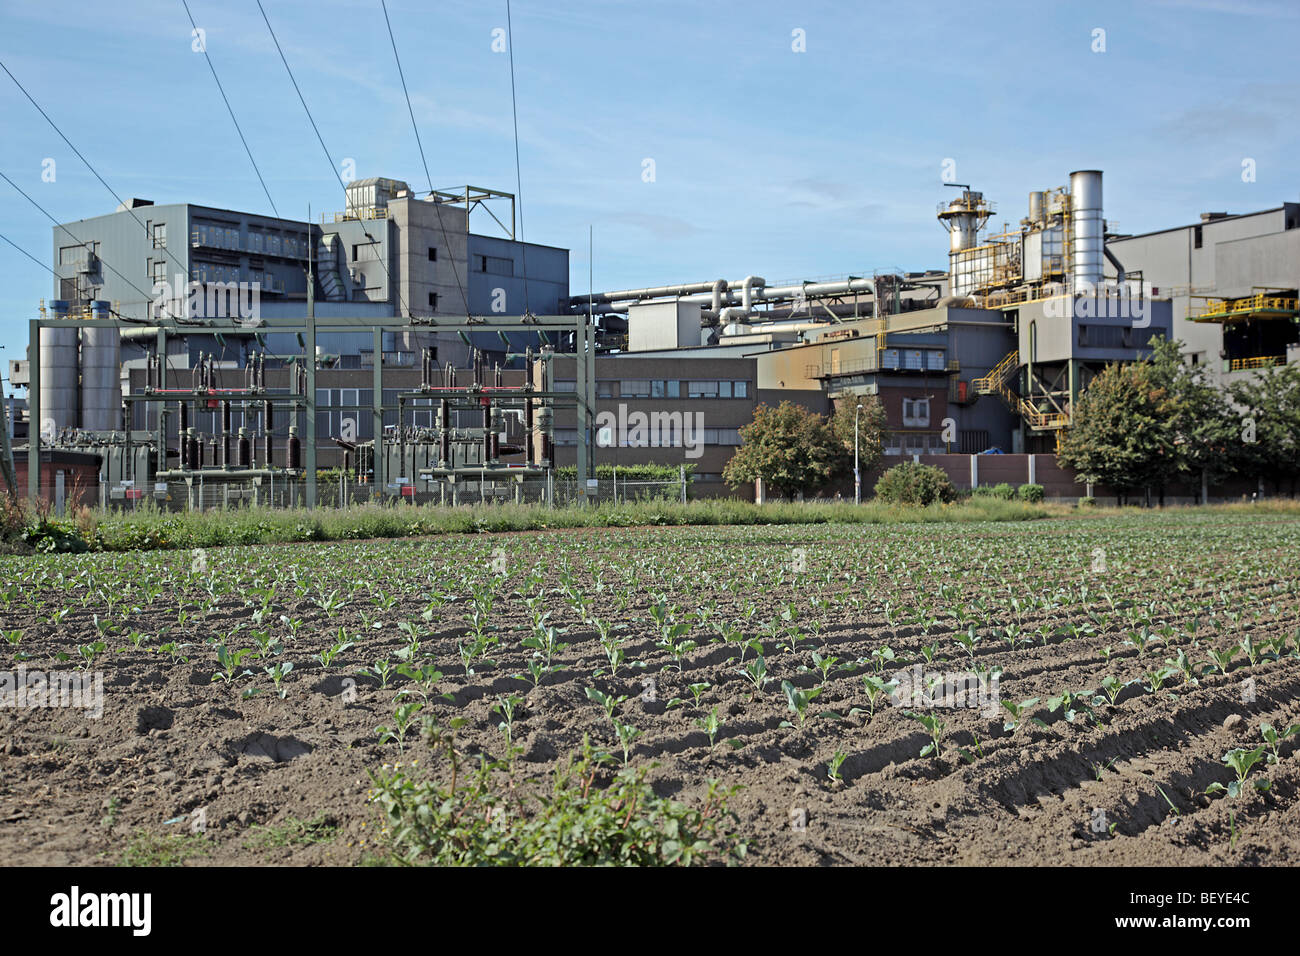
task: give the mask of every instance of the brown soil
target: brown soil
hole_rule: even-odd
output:
[[[1300,656],[1234,662],[1227,673],[1207,673],[1195,684],[1174,676],[1157,693],[1133,683],[1091,723],[1047,711],[1046,700],[1064,689],[1095,688],[1107,674],[1128,681],[1154,670],[1183,646],[1198,662],[1206,657],[1184,634],[1139,650],[1122,642],[1128,625],[1116,618],[1105,633],[1010,647],[987,628],[1016,620],[1002,605],[976,620],[984,637],[972,657],[981,667],[1000,666],[1003,699],[1041,698],[1013,732],[978,709],[930,710],[948,723],[940,757],[920,757],[928,738],[921,724],[884,700],[871,715],[861,675],[874,673],[871,652],[887,643],[897,657],[882,676],[921,659],[921,647],[937,641],[943,658],[927,671],[961,671],[967,660],[946,617],[925,636],[918,624],[889,624],[882,604],[945,585],[954,588],[939,609],[995,594],[998,567],[1017,567],[1021,549],[1038,549],[1016,591],[1035,596],[1078,585],[1099,525],[1038,524],[1011,528],[633,529],[234,549],[208,552],[212,576],[233,583],[205,614],[189,554],[3,559],[6,578],[41,561],[62,571],[170,582],[151,602],[127,595],[129,628],[152,636],[138,649],[117,633],[92,669],[104,672],[104,715],[94,721],[71,709],[0,709],[0,858],[38,864],[114,864],[147,839],[189,832],[193,813],[202,809],[207,827],[188,863],[357,864],[378,853],[367,771],[400,758],[396,744],[380,745],[374,728],[391,721],[395,695],[412,682],[395,675],[386,689],[357,669],[398,652],[408,640],[395,624],[420,619],[432,582],[453,593],[463,568],[487,580],[502,548],[512,569],[491,616],[501,640],[488,664],[467,673],[457,652],[468,604],[464,593],[436,610],[424,645],[445,675],[428,712],[469,718],[460,740],[467,753],[505,754],[492,704],[511,692],[525,698],[515,728],[522,774],[541,780],[589,734],[598,745],[621,755],[602,710],[585,696],[587,686],[627,696],[622,718],[640,730],[633,759],[662,796],[699,800],[710,778],[743,787],[732,801],[753,864],[1295,865],[1300,862],[1300,736],[1282,744],[1280,762],[1252,771],[1272,787],[1233,798],[1202,794],[1210,784],[1232,780],[1222,754],[1261,743],[1259,723],[1300,724]],[[1297,568],[1283,546],[1295,540],[1295,523],[1271,521],[1254,540],[1207,545],[1202,527],[1176,524],[1149,544],[1139,572],[1108,579],[1118,606],[1161,599],[1160,620],[1188,626],[1197,600],[1212,600],[1243,567],[1224,609],[1257,609],[1208,644],[1298,633]],[[791,600],[821,632],[790,651],[761,635],[772,682],[757,694],[711,626],[697,626],[680,672],[648,619],[649,591],[662,587],[684,614],[716,600],[716,622],[732,620],[756,603],[750,636]],[[537,688],[517,677],[531,652],[518,645],[529,624],[521,596],[508,591],[539,560],[552,590],[567,559],[598,618],[628,625],[627,658],[648,666],[610,678],[596,635],[560,594],[547,592],[552,623],[567,627],[560,671]],[[47,580],[0,610],[0,630],[22,629],[27,668],[72,668],[106,607],[83,580]],[[232,647],[250,647],[255,579],[283,577],[269,619],[295,666],[280,700],[258,661],[244,663],[257,674],[232,685],[214,680],[214,641],[228,638]],[[814,649],[848,666],[827,679],[802,729],[779,689],[782,679],[806,689],[824,684],[811,659]],[[1085,609],[1110,611],[1094,591],[1083,605],[1025,612],[1024,630],[1083,622]],[[345,608],[327,615],[313,600],[351,579],[362,584]],[[312,658],[332,644],[340,626],[356,641],[329,669]],[[715,705],[724,723],[714,749],[694,721]],[[187,663],[153,651],[164,627],[168,639],[189,643]],[[413,731],[400,759],[437,764]],[[285,836],[295,820],[318,822],[317,840]],[[1121,527],[1111,545],[1118,554],[1143,547]],[[1158,578],[1172,567],[1188,568],[1187,591]],[[843,751],[842,782],[829,780],[826,764]],[[285,637],[280,615],[303,620],[296,637]],[[633,592],[623,584],[623,567],[644,577]],[[912,568],[931,562],[934,574],[907,582]],[[47,616],[61,604],[72,610],[57,626]],[[370,585],[397,598],[385,610]],[[688,686],[708,682],[697,707]],[[802,571],[786,567],[806,549]],[[289,573],[308,583],[298,594]]]

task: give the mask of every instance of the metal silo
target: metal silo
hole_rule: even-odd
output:
[[[1083,170],[1070,173],[1071,207],[1072,275],[1076,288],[1085,285],[1095,287],[1101,284],[1103,275],[1104,240],[1102,198],[1102,172],[1097,170]]]
[[[75,327],[62,328],[41,328],[39,335],[40,411],[41,422],[35,424],[41,431],[48,431],[48,423],[52,423],[54,432],[77,425],[78,395],[78,333]],[[53,319],[67,319],[70,304],[63,300],[53,300],[49,307],[49,317]]]
[[[118,429],[121,423],[120,336],[116,328],[88,327],[81,330],[81,428],[92,431],[109,431]],[[91,304],[92,318],[108,320],[111,316],[109,302],[97,301]]]

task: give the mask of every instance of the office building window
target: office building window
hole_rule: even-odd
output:
[[[930,398],[918,399],[903,398],[903,422],[904,426],[923,427],[928,426],[930,422]]]
[[[438,294],[431,291],[428,295],[428,303],[430,308],[436,309],[438,304]]]
[[[434,247],[428,247],[428,261],[437,261],[437,249]]]

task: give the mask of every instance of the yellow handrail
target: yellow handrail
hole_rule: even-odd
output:
[[[1229,362],[1229,371],[1236,371],[1271,367],[1284,365],[1286,361],[1286,356],[1258,356],[1254,357],[1234,359]]]

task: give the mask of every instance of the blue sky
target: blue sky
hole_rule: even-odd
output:
[[[740,2],[657,0],[514,0],[513,11],[525,239],[570,248],[573,292],[588,288],[588,225],[595,234],[594,282],[597,289],[759,274],[771,281],[876,270],[946,268],[946,238],[933,213],[944,196],[943,163],[999,205],[996,224],[1021,218],[1028,190],[1064,184],[1073,168],[1103,168],[1107,218],[1129,233],[1183,224],[1206,210],[1246,211],[1300,198],[1294,45],[1300,26],[1300,4],[1289,0],[1156,0],[1118,3]],[[271,212],[201,55],[192,51],[190,24],[180,0],[0,2],[0,57],[119,195]],[[334,166],[354,159],[357,177],[383,175],[427,187],[378,0],[262,0],[332,156],[327,164],[253,0],[189,0],[191,9],[281,215],[306,218],[343,207]],[[435,188],[476,184],[516,191],[508,56],[492,51],[493,31],[506,27],[505,0],[389,0],[388,4]],[[0,167],[61,222],[110,212],[117,203],[4,75],[0,73]],[[37,301],[51,293],[50,275],[0,242],[0,358],[21,357]],[[47,262],[51,224],[0,180],[0,232]],[[55,182],[41,181],[46,158],[56,160]],[[1245,158],[1255,160],[1255,182],[1241,181]],[[654,182],[643,179],[644,160],[654,160]]]

